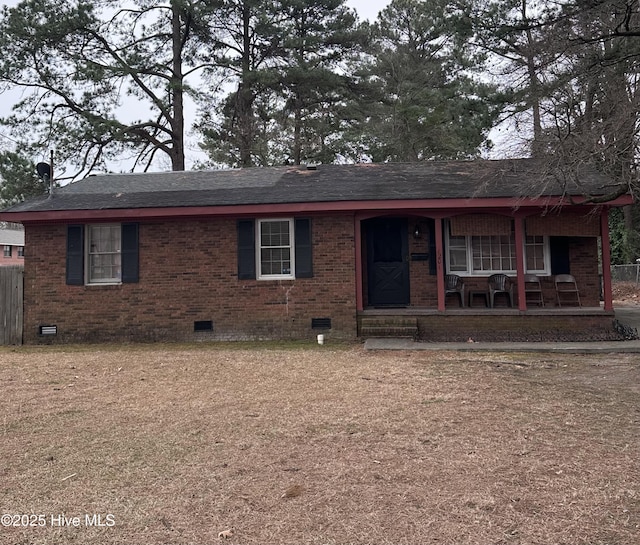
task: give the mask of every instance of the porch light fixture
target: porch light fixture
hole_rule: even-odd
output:
[[[414,228],[413,235],[414,238],[417,239],[421,238],[422,233],[420,228],[420,224],[417,223]]]

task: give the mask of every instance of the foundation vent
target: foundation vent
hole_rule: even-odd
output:
[[[312,318],[311,325],[312,329],[331,329],[331,318]]]
[[[194,332],[209,332],[213,331],[213,321],[211,320],[201,320],[199,321],[194,321]]]
[[[39,327],[39,335],[44,336],[53,336],[57,335],[57,325],[42,325],[40,326]]]

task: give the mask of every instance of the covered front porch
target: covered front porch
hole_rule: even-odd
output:
[[[596,210],[577,207],[548,214],[537,207],[506,210],[494,207],[481,209],[402,210],[363,214],[356,217],[356,266],[358,333],[360,337],[383,336],[413,337],[426,341],[515,341],[581,340],[612,340],[616,338],[611,286],[608,214],[605,206]],[[575,281],[577,293],[559,293],[558,280],[569,274]],[[489,279],[497,274],[508,277],[508,290],[494,292]],[[451,289],[451,275],[458,279],[462,289]],[[539,293],[530,293],[532,276],[538,284]]]

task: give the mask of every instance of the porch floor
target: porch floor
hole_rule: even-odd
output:
[[[516,308],[503,307],[493,308],[449,308],[443,311],[428,307],[384,308],[370,308],[357,312],[358,334],[361,338],[386,337],[401,337],[430,342],[463,342],[469,339],[485,342],[543,342],[604,340],[620,340],[620,333],[616,328],[614,311],[599,307],[563,307],[535,308],[522,311]]]
[[[517,316],[525,315],[536,316],[573,316],[614,315],[614,311],[605,310],[603,306],[593,307],[542,307],[532,308],[522,311],[517,308],[503,307],[488,308],[484,307],[447,308],[443,311],[430,307],[426,307],[368,308],[358,312],[358,316],[431,316],[436,315],[447,316],[494,316],[498,315]]]

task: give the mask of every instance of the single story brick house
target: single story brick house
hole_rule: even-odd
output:
[[[413,335],[423,340],[597,338],[614,335],[609,256],[608,209],[632,203],[629,195],[601,204],[591,204],[583,195],[606,194],[608,180],[589,169],[570,179],[545,173],[544,165],[530,159],[381,164],[294,166],[229,170],[107,175],[93,176],[54,190],[54,195],[29,200],[0,212],[0,220],[23,223],[26,235],[24,315],[24,342],[130,341],[268,339],[314,339],[320,332],[330,339],[351,339],[371,335]],[[555,280],[569,273],[576,283],[575,301],[562,303]],[[493,274],[504,274],[501,287],[508,291],[494,293],[488,283]],[[527,297],[529,274],[540,284],[533,303]]]

